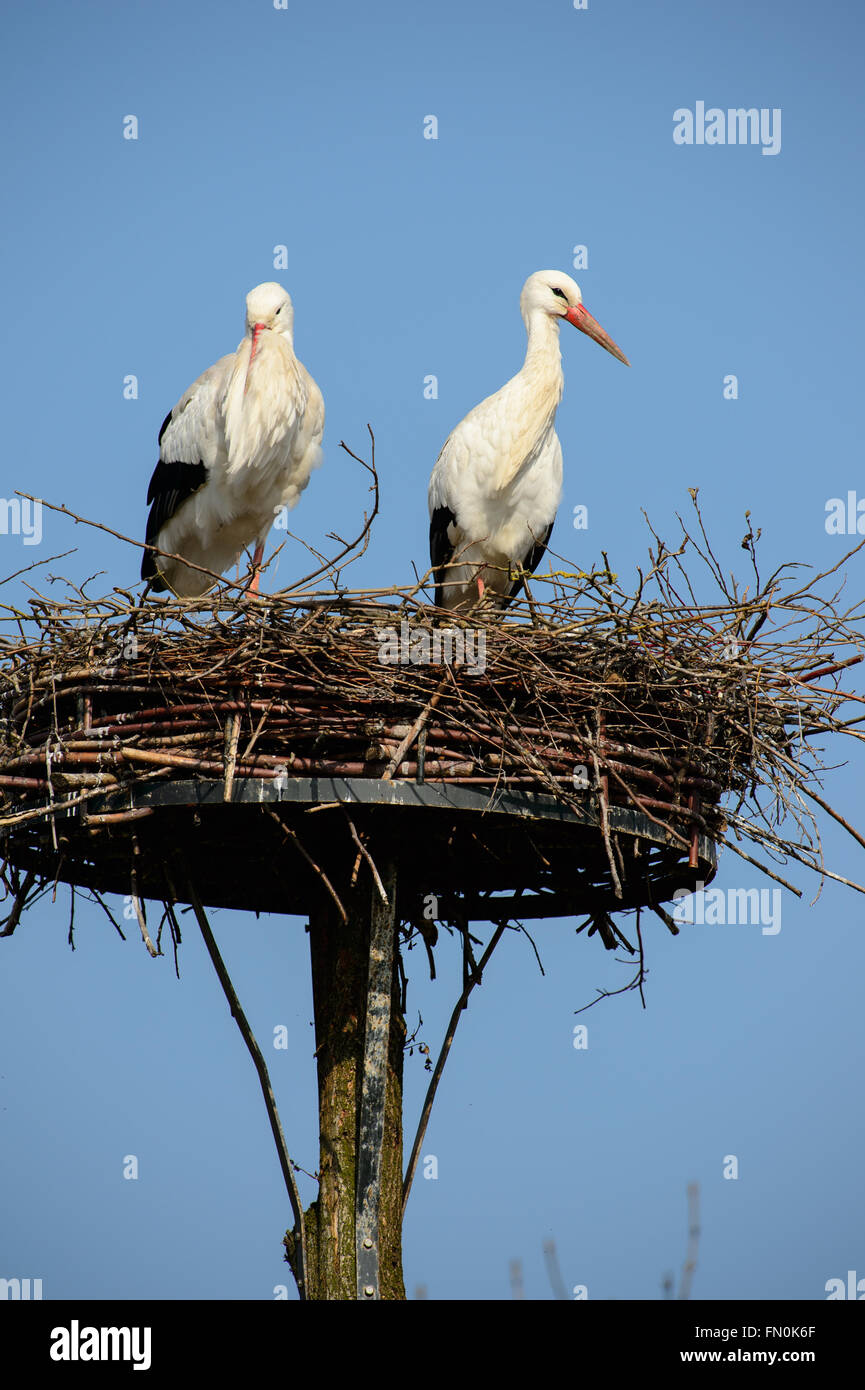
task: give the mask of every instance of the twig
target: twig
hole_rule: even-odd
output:
[[[364,523],[360,533],[353,541],[345,544],[343,550],[337,555],[280,593],[282,597],[294,593],[304,585],[323,574],[337,569],[340,561],[361,545],[360,556],[364,553],[367,547],[371,528],[379,509],[379,489],[375,461],[375,438],[372,428],[368,423],[367,427],[371,442],[371,463],[368,464],[351,450],[344,442],[340,440],[340,447],[366,469],[373,476],[372,489],[374,493],[373,506],[368,516],[364,513]]]
[[[239,713],[232,713],[226,718],[225,733],[225,766],[223,796],[224,802],[230,803],[232,799],[232,792],[237,762],[241,723],[241,717]]]
[[[21,914],[27,903],[28,898],[37,877],[35,871],[28,871],[14,898],[12,909],[3,921],[0,931],[0,937],[12,936],[20,920]]]
[[[158,953],[151,939],[148,931],[142,902],[139,893],[138,877],[136,863],[141,854],[137,839],[134,835],[132,841],[133,856],[130,869],[131,881],[131,898],[142,937],[151,957],[156,958]]]
[[[38,499],[29,494],[16,489],[16,495],[34,502],[39,501],[43,506],[67,516],[77,524],[82,524],[103,531],[124,542],[143,550],[151,551],[163,558],[167,558],[181,563],[189,568],[205,575],[224,585],[227,590],[235,589],[245,591],[245,584],[234,583],[224,580],[221,575],[191,561],[183,556],[162,550],[156,546],[125,535],[104,524],[77,514],[64,505],[54,504],[44,499]]]
[[[299,1253],[299,1269],[293,1269],[302,1302],[307,1299],[307,1265],[305,1225],[299,1191],[292,1170],[292,1161],[288,1151],[266,1063],[240,1003],[219,951],[194,883],[188,879],[189,898],[207,949],[234,1018],[253,1061],[259,1080],[290,1203],[295,1221],[296,1249]]]
[[[294,831],[285,825],[279,816],[268,806],[261,807],[267,815],[276,822],[283,834],[295,847],[321,879],[341,915],[344,924],[348,924],[348,915],[339,897],[326,874],[307,851]]]
[[[460,1017],[475,986],[481,983],[483,972],[493,951],[507,928],[507,923],[499,923],[471,979],[466,983],[454,1009],[428,1088],[405,1176],[403,1187],[402,1213],[404,1218],[407,1203],[437,1089],[458,1025]]]
[[[446,671],[434,693],[403,739],[382,775],[383,782],[391,779],[403,760],[405,754],[414,742],[419,733],[438,704],[450,680],[450,673]]]
[[[368,849],[361,840],[351,817],[345,807],[342,806],[353,839],[359,850],[358,861],[361,855],[367,860],[381,900],[386,907],[389,903],[389,899],[373,859]],[[352,888],[356,880],[356,873],[352,874]]]

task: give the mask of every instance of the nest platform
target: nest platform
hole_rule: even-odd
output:
[[[357,874],[359,854],[385,854],[398,865],[398,914],[411,921],[433,895],[438,919],[487,920],[565,916],[657,905],[714,876],[724,795],[745,783],[748,742],[734,728],[749,697],[744,688],[730,701],[728,672],[712,654],[685,682],[682,653],[650,643],[613,641],[493,619],[473,630],[473,648],[424,617],[374,604],[361,610],[323,604],[304,610],[241,608],[231,615],[178,613],[163,604],[99,628],[77,626],[19,656],[4,684],[1,769],[3,853],[10,864],[31,874],[105,892],[187,902],[190,879],[205,905],[302,914]],[[453,651],[473,651],[473,661],[455,659]]]

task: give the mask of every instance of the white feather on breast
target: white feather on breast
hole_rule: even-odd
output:
[[[159,531],[159,547],[219,573],[236,562],[245,547],[265,537],[281,507],[294,508],[320,459],[325,407],[319,389],[281,334],[267,333],[260,342],[247,379],[251,341],[246,337],[235,354],[226,356],[200,376],[179,401],[161,442],[160,456],[163,460],[205,464],[207,482],[187,499]],[[174,592],[184,597],[200,593],[205,578],[177,562],[165,562],[164,573]]]
[[[554,428],[555,411],[561,396],[561,373],[549,373],[540,382],[526,370],[473,409],[448,438],[435,465],[429,486],[430,515],[440,506],[448,507],[457,519],[447,532],[455,550],[454,559],[465,563],[448,572],[448,607],[477,596],[475,582],[478,572],[491,592],[502,594],[509,592],[508,568],[521,566],[536,542],[544,536],[555,518],[562,492],[562,450]],[[492,568],[478,570],[485,563]]]

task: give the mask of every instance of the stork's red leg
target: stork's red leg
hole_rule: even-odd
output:
[[[254,593],[258,593],[260,574],[260,567],[263,556],[264,546],[264,541],[260,541],[257,545],[252,559],[253,575],[248,586],[248,592]]]

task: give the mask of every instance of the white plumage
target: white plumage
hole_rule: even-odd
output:
[[[246,334],[236,352],[220,359],[195,381],[165,418],[159,435],[160,455],[148,489],[147,543],[219,574],[237,561],[246,546],[256,541],[252,589],[256,589],[265,539],[281,507],[294,507],[320,459],[325,407],[318,387],[293,352],[293,306],[286,290],[270,281],[254,288],[247,297]],[[146,550],[142,563],[142,575],[156,592],[168,589],[182,598],[208,593],[215,581],[194,569]]]
[[[539,271],[530,276],[521,290],[520,308],[529,339],[523,368],[497,392],[472,409],[446,440],[432,472],[429,489],[431,563],[436,576],[436,605],[450,610],[470,608],[487,592],[503,607],[518,593],[523,581],[513,577],[512,570],[534,571],[544,554],[559,503],[562,485],[562,450],[554,428],[556,410],[564,390],[558,329],[563,318],[595,340],[628,366],[627,358],[582,305],[581,291],[571,277],[561,271]]]

